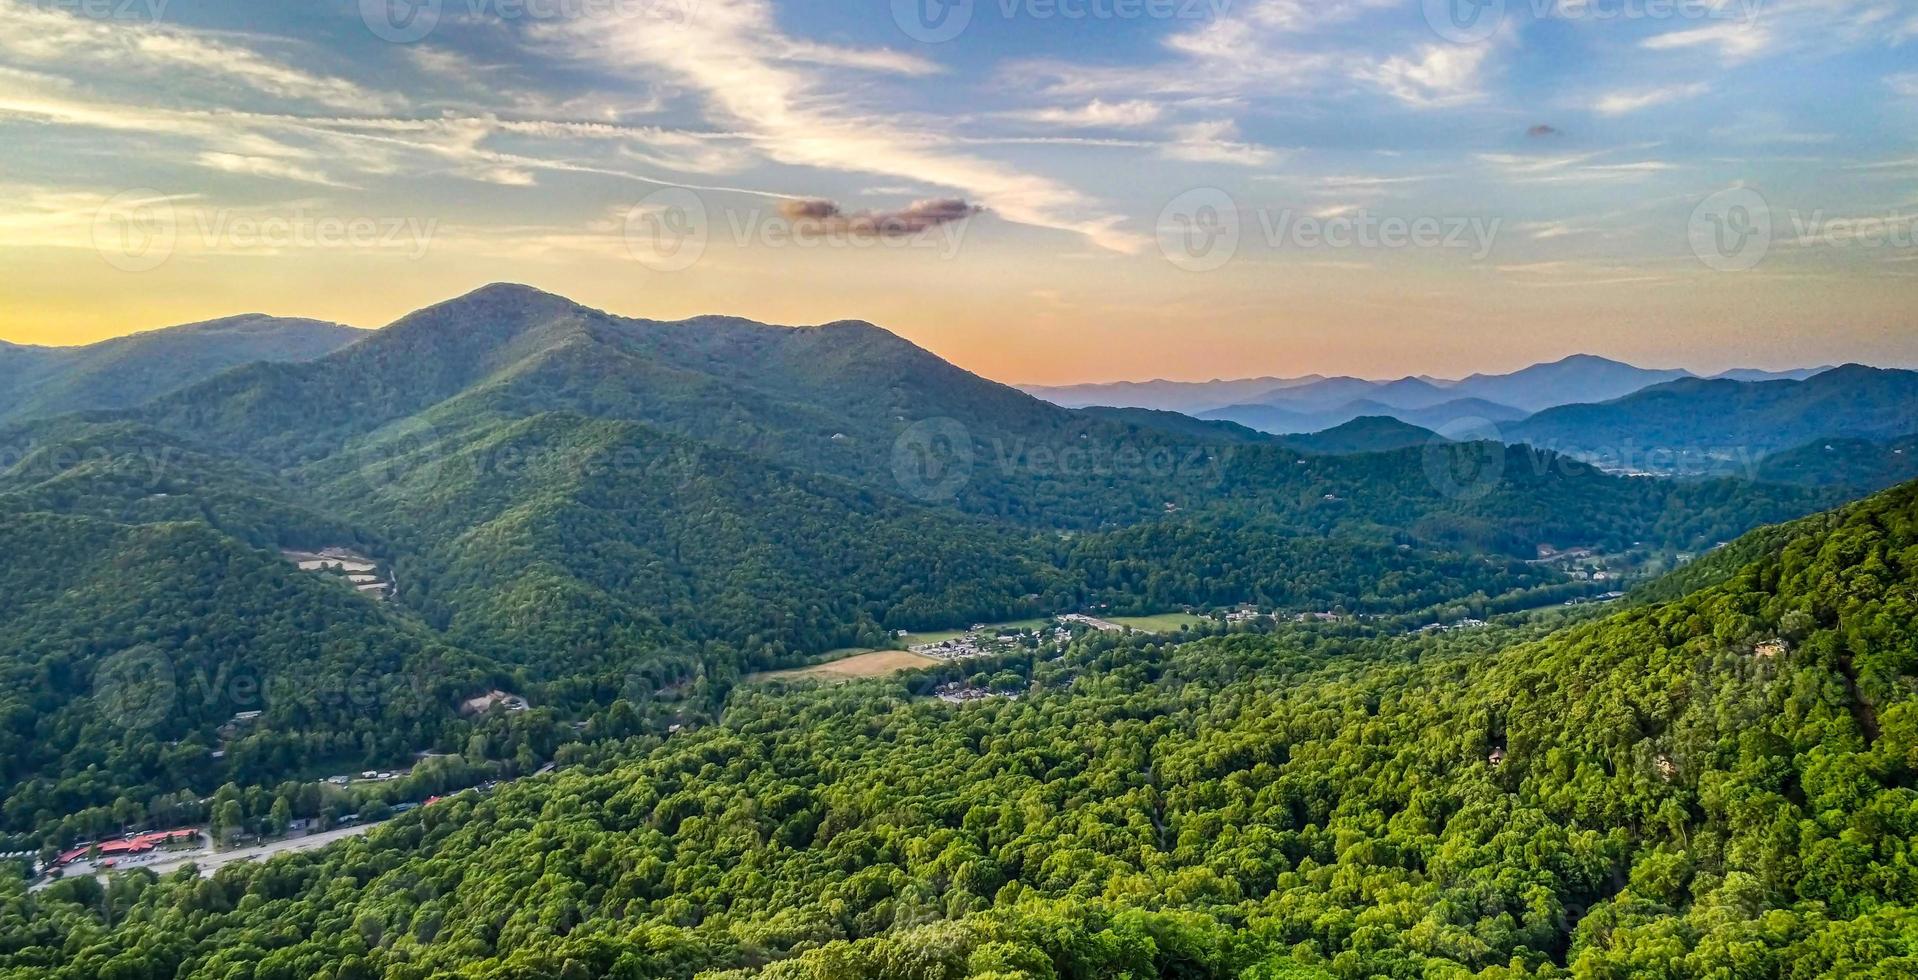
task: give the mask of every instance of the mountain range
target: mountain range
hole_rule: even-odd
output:
[[[1155,381],[1053,387],[1027,386],[1026,391],[1061,405],[1152,408],[1235,422],[1279,434],[1318,431],[1370,415],[1386,415],[1424,428],[1443,429],[1465,422],[1508,422],[1559,405],[1607,401],[1665,382],[1696,377],[1687,371],[1646,369],[1592,355],[1576,355],[1507,374],[1477,374],[1454,381],[1421,376],[1384,381],[1322,376],[1195,383]],[[1718,378],[1743,381],[1804,379],[1828,368],[1773,372],[1745,369],[1722,373]]]
[[[155,398],[130,408],[19,421],[0,430],[0,509],[16,532],[0,564],[8,644],[0,700],[1,830],[78,834],[108,818],[122,798],[270,784],[323,766],[355,771],[481,741],[484,759],[541,758],[621,700],[667,717],[713,711],[746,673],[802,664],[838,647],[882,647],[896,630],[928,630],[1092,608],[1118,615],[1242,603],[1402,615],[1441,606],[1466,612],[1562,602],[1603,588],[1527,560],[1543,545],[1693,551],[1843,498],[1828,487],[1621,479],[1554,454],[1488,443],[1442,443],[1370,422],[1341,444],[1299,448],[1241,426],[1143,410],[1071,411],[968,373],[869,323],[780,328],[722,316],[672,322],[620,317],[524,286],[493,285],[419,311],[315,359],[254,361],[204,378],[205,358],[153,361]],[[197,701],[128,733],[98,688],[130,656]],[[390,587],[384,600],[292,568],[280,551],[359,554]],[[546,707],[535,720],[461,718],[462,701],[499,688]],[[224,663],[248,674],[249,686],[208,683]],[[259,710],[244,730],[225,731],[220,719]],[[142,556],[121,563],[72,560],[100,552]]]
[[[1612,401],[1555,407],[1503,428],[1504,438],[1599,462],[1609,469],[1661,473],[1711,473],[1747,470],[1769,453],[1793,449],[1819,439],[1846,438],[1884,440],[1918,433],[1918,372],[1847,365],[1800,380],[1746,381],[1686,379],[1658,385]]]

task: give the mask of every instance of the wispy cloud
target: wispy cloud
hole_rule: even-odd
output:
[[[1143,100],[1130,100],[1110,102],[1095,99],[1082,105],[1067,107],[1052,107],[1010,112],[1005,114],[1010,118],[1053,126],[1072,128],[1136,128],[1154,123],[1162,117],[1164,110],[1160,104]]]
[[[1747,60],[1764,52],[1773,42],[1773,34],[1764,23],[1754,21],[1741,23],[1722,23],[1667,32],[1647,38],[1640,44],[1645,50],[1662,51],[1714,48],[1722,59],[1732,62]]]
[[[805,65],[829,63],[861,68],[902,67],[906,62],[873,53],[831,48],[832,60],[822,57],[826,50],[798,43],[780,31],[768,0],[714,0],[702,5],[698,16],[669,27],[648,16],[603,16],[570,23],[554,38],[565,52],[591,59],[609,70],[662,72],[701,93],[707,113],[722,125],[744,128],[760,151],[783,164],[909,179],[959,190],[1009,221],[1078,233],[1104,247],[1125,252],[1143,248],[1144,238],[1120,229],[1123,220],[1064,183],[993,161],[930,147],[924,135],[882,114],[858,108]]]
[[[1269,148],[1245,142],[1240,138],[1237,125],[1229,120],[1209,120],[1174,127],[1171,141],[1162,148],[1161,155],[1169,159],[1191,162],[1228,164],[1242,166],[1266,166],[1278,159],[1279,153]]]
[[[363,111],[391,111],[402,103],[398,98],[365,88],[347,79],[308,71],[271,59],[249,48],[218,37],[161,24],[95,19],[30,4],[22,0],[0,0],[0,53],[27,64],[65,68],[85,66],[162,79],[192,78],[230,82],[269,97]]]
[[[1706,83],[1699,82],[1612,93],[1601,97],[1592,104],[1592,110],[1602,115],[1617,116],[1668,103],[1696,98],[1708,92],[1710,88]]]

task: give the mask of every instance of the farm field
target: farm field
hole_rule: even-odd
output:
[[[1140,631],[1156,633],[1177,633],[1182,627],[1194,625],[1207,621],[1204,617],[1183,613],[1170,613],[1150,616],[1123,617],[1119,616],[1107,617],[1108,621]]]
[[[959,638],[967,635],[969,630],[958,630],[936,631],[921,633],[910,633],[898,639],[898,646],[905,648],[930,643],[937,643]],[[1052,617],[1041,617],[998,623],[986,624],[987,632],[995,632],[1003,630],[1034,630],[1044,628],[1052,623]]]
[[[855,652],[843,658],[803,668],[768,672],[751,675],[748,679],[754,681],[809,679],[836,682],[882,676],[937,664],[938,660],[901,650]]]

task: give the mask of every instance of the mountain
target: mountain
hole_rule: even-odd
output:
[[[1506,374],[1476,374],[1461,380],[1446,380],[1425,375],[1381,382],[1347,377],[1264,378],[1192,383],[1160,381],[1057,386],[1022,386],[1028,393],[1066,407],[1100,406],[1145,408],[1242,421],[1259,416],[1244,406],[1265,404],[1308,416],[1307,420],[1273,423],[1328,428],[1360,417],[1344,409],[1355,402],[1387,407],[1393,417],[1431,429],[1429,422],[1401,413],[1427,410],[1457,400],[1501,406],[1497,412],[1460,413],[1453,418],[1478,417],[1501,423],[1560,405],[1609,401],[1660,383],[1695,377],[1688,371],[1645,369],[1598,356],[1580,354]],[[1742,381],[1802,380],[1831,368],[1778,371],[1735,369],[1715,376],[1719,379]],[[1314,431],[1304,428],[1267,431]],[[1274,420],[1293,416],[1267,416]]]
[[[1918,433],[1883,442],[1861,439],[1839,438],[1815,440],[1807,445],[1766,456],[1758,463],[1757,478],[1767,482],[1807,486],[1833,486],[1859,493],[1871,493],[1918,478]]]
[[[1826,365],[1814,368],[1777,371],[1755,369],[1734,369],[1711,376],[1715,380],[1728,380],[1746,382],[1758,382],[1780,380],[1803,380],[1834,369],[1837,365]]]
[[[1744,382],[1692,379],[1668,383],[1610,402],[1554,408],[1505,428],[1506,438],[1600,462],[1610,469],[1692,473],[1749,472],[1761,456],[1801,446],[1815,439],[1844,438],[1887,439],[1918,432],[1918,372],[1849,365],[1800,381]]]
[[[1243,428],[1157,413],[1068,410],[976,377],[869,323],[783,328],[716,316],[671,323],[620,317],[522,286],[498,285],[432,306],[314,362],[247,364],[132,409],[33,422],[0,431],[0,516],[34,530],[30,554],[0,554],[0,580],[52,583],[18,613],[33,642],[1,632],[0,666],[20,687],[0,719],[19,740],[51,740],[0,803],[0,831],[67,841],[112,831],[118,814],[157,795],[204,800],[230,780],[243,790],[322,773],[400,766],[413,754],[458,755],[483,771],[523,772],[603,729],[626,732],[714,720],[743,674],[810,663],[837,647],[884,648],[897,630],[926,630],[1096,608],[1115,616],[1248,603],[1398,616],[1438,607],[1459,615],[1553,604],[1593,591],[1556,568],[1527,563],[1541,544],[1652,552],[1702,548],[1763,523],[1799,516],[1837,497],[1827,489],[1623,479],[1548,453],[1484,442],[1315,457]],[[111,755],[85,756],[102,662],[130,643],[177,667],[171,684],[188,689],[222,656],[246,665],[253,708],[223,696],[171,729],[122,732]],[[309,705],[302,679],[313,669],[327,688],[404,682],[415,664],[438,664],[432,683],[359,712]],[[297,568],[281,551],[348,551],[372,583]],[[495,689],[536,706],[525,712],[464,718],[454,706]],[[279,608],[305,633],[250,634],[245,624]],[[138,541],[187,541],[192,561],[158,562]],[[57,616],[84,617],[104,632],[47,629]],[[263,712],[231,733],[226,710]],[[170,762],[181,745],[202,751],[193,767]],[[138,552],[136,566],[114,566],[111,555]]]
[[[1349,414],[1341,411],[1329,412],[1301,411],[1265,404],[1236,404],[1200,413],[1198,417],[1203,420],[1229,422],[1271,434],[1284,435],[1322,431],[1350,421],[1363,413]]]
[[[1462,398],[1445,402],[1422,409],[1393,409],[1388,414],[1409,424],[1437,431],[1460,427],[1469,431],[1483,429],[1486,422],[1500,425],[1521,420],[1529,416],[1524,410],[1478,398]]]
[[[1191,414],[1244,400],[1251,400],[1273,391],[1323,380],[1322,376],[1312,375],[1298,378],[1258,378],[1226,381],[1180,382],[1161,380],[1134,382],[1129,381],[1061,386],[1021,385],[1021,391],[1066,408],[1106,407],[1147,409]]]
[[[1305,452],[1323,455],[1342,455],[1381,452],[1438,444],[1446,441],[1436,433],[1387,417],[1368,416],[1313,434],[1292,436],[1283,440],[1286,444]]]
[[[1176,412],[1137,408],[1112,408],[1095,406],[1080,410],[1087,414],[1119,423],[1131,429],[1148,429],[1196,440],[1224,443],[1275,443],[1272,436],[1252,428],[1229,421],[1200,419]]]
[[[1692,376],[1686,371],[1646,369],[1601,357],[1580,354],[1551,363],[1535,365],[1506,375],[1472,375],[1449,386],[1455,397],[1477,398],[1531,412],[1562,405],[1607,401],[1658,384]]]
[[[250,314],[128,335],[84,347],[66,348],[0,346],[0,424],[85,410],[126,408],[181,389],[239,365],[262,361],[297,362],[314,360],[364,338],[367,332],[333,323]]]
[[[1233,423],[1279,435],[1325,431],[1368,416],[1392,418],[1413,426],[1437,431],[1463,427],[1472,436],[1488,430],[1486,423],[1501,424],[1526,418],[1527,412],[1478,399],[1459,399],[1443,401],[1423,408],[1403,408],[1368,399],[1340,403],[1336,408],[1316,411],[1303,411],[1267,404],[1235,405],[1203,413],[1200,417],[1209,420]]]
[[[1655,603],[1527,626],[1486,625],[1438,635],[1361,637],[1318,625],[1228,632],[1218,623],[1184,641],[1103,633],[1052,651],[856,684],[741,689],[715,724],[578,755],[559,773],[450,797],[330,849],[229,865],[209,879],[132,871],[107,888],[83,879],[12,897],[17,913],[0,920],[0,979],[253,975],[581,977],[713,976],[740,980],[1170,976],[1190,980],[1331,980],[1338,977],[1571,976],[1757,977],[1906,976],[1918,959],[1912,816],[1918,722],[1918,486],[1906,486],[1826,516],[1767,531],[1715,580]],[[978,694],[962,705],[929,696],[946,683]]]

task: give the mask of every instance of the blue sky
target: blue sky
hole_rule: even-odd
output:
[[[1581,350],[1682,367],[1917,361],[1918,10],[1902,0],[880,0],[325,0],[295,4],[193,0],[0,0],[0,340],[62,344],[249,308],[373,324],[492,279],[526,280],[629,315],[737,314],[783,322],[870,318],[990,376],[1023,381],[1324,371],[1376,375],[1497,369]]]

